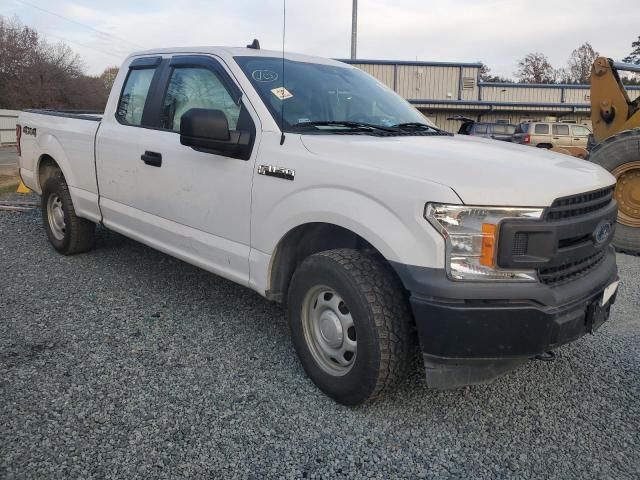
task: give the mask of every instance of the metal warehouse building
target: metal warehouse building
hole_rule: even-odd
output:
[[[457,132],[461,122],[446,119],[454,115],[463,115],[480,121],[516,124],[528,120],[544,120],[552,117],[560,121],[569,121],[590,125],[590,85],[554,84],[527,84],[480,82],[480,63],[463,63],[369,60],[342,60],[364,70],[405,98],[440,127],[452,132]],[[640,86],[626,86],[631,100],[640,96]]]

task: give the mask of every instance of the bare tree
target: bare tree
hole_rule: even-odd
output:
[[[70,47],[63,43],[50,44],[34,30],[27,26],[22,25],[16,17],[9,19],[0,16],[0,108],[18,109],[51,107],[56,108],[98,109],[104,107],[109,91],[99,77],[89,77],[84,74],[85,66],[81,59]]]
[[[490,82],[509,83],[513,83],[513,80],[509,78],[491,74],[491,69],[487,65],[482,62],[478,62],[481,64],[479,77],[481,82]]]
[[[514,75],[521,83],[556,83],[557,73],[545,55],[538,52],[528,54],[518,62],[518,68]]]
[[[595,51],[589,42],[586,42],[572,52],[568,62],[568,76],[572,83],[586,84],[590,82],[591,69],[595,60],[600,54],[596,51]]]
[[[112,86],[119,71],[119,66],[112,66],[107,68],[106,68],[100,76],[100,78],[103,83],[106,90],[110,91]]]

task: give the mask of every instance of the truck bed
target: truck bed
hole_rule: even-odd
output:
[[[35,109],[22,111],[17,122],[21,127],[22,131],[20,142],[21,152],[19,159],[20,173],[25,184],[37,193],[42,193],[41,175],[48,156],[52,157],[62,168],[77,212],[85,217],[99,222],[98,193],[96,178],[94,146],[96,136],[103,114],[95,111]]]

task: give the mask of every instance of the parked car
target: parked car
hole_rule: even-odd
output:
[[[591,133],[590,129],[583,125],[555,122],[527,122],[518,124],[515,132],[512,137],[512,142],[534,146],[541,148],[564,147],[574,146],[575,147],[587,148],[588,138]]]
[[[193,47],[157,50],[129,55],[116,78],[103,116],[34,110],[20,113],[17,130],[20,171],[24,183],[41,196],[43,222],[50,244],[64,256],[93,249],[96,223],[254,290],[271,301],[284,303],[294,346],[307,375],[327,394],[346,405],[365,402],[392,388],[407,371],[419,341],[429,385],[438,389],[487,382],[534,357],[596,330],[608,318],[618,283],[615,252],[609,244],[617,210],[613,194],[615,178],[600,166],[564,156],[451,134],[436,128],[400,96],[357,68],[332,60],[253,48]],[[247,352],[237,351],[239,361],[247,362]]]
[[[447,118],[450,120],[459,120],[463,122],[458,131],[458,134],[465,135],[476,136],[510,142],[516,130],[516,126],[510,124],[498,123],[478,122],[470,118],[459,116]]]

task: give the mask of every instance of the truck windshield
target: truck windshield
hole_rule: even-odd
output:
[[[282,114],[284,106],[284,130],[288,132],[307,133],[334,132],[346,133],[371,129],[385,131],[396,131],[400,129],[435,129],[428,119],[393,91],[357,68],[285,60],[285,74],[284,85],[282,80],[283,58],[240,56],[235,59],[266,105],[279,126],[282,122]]]

